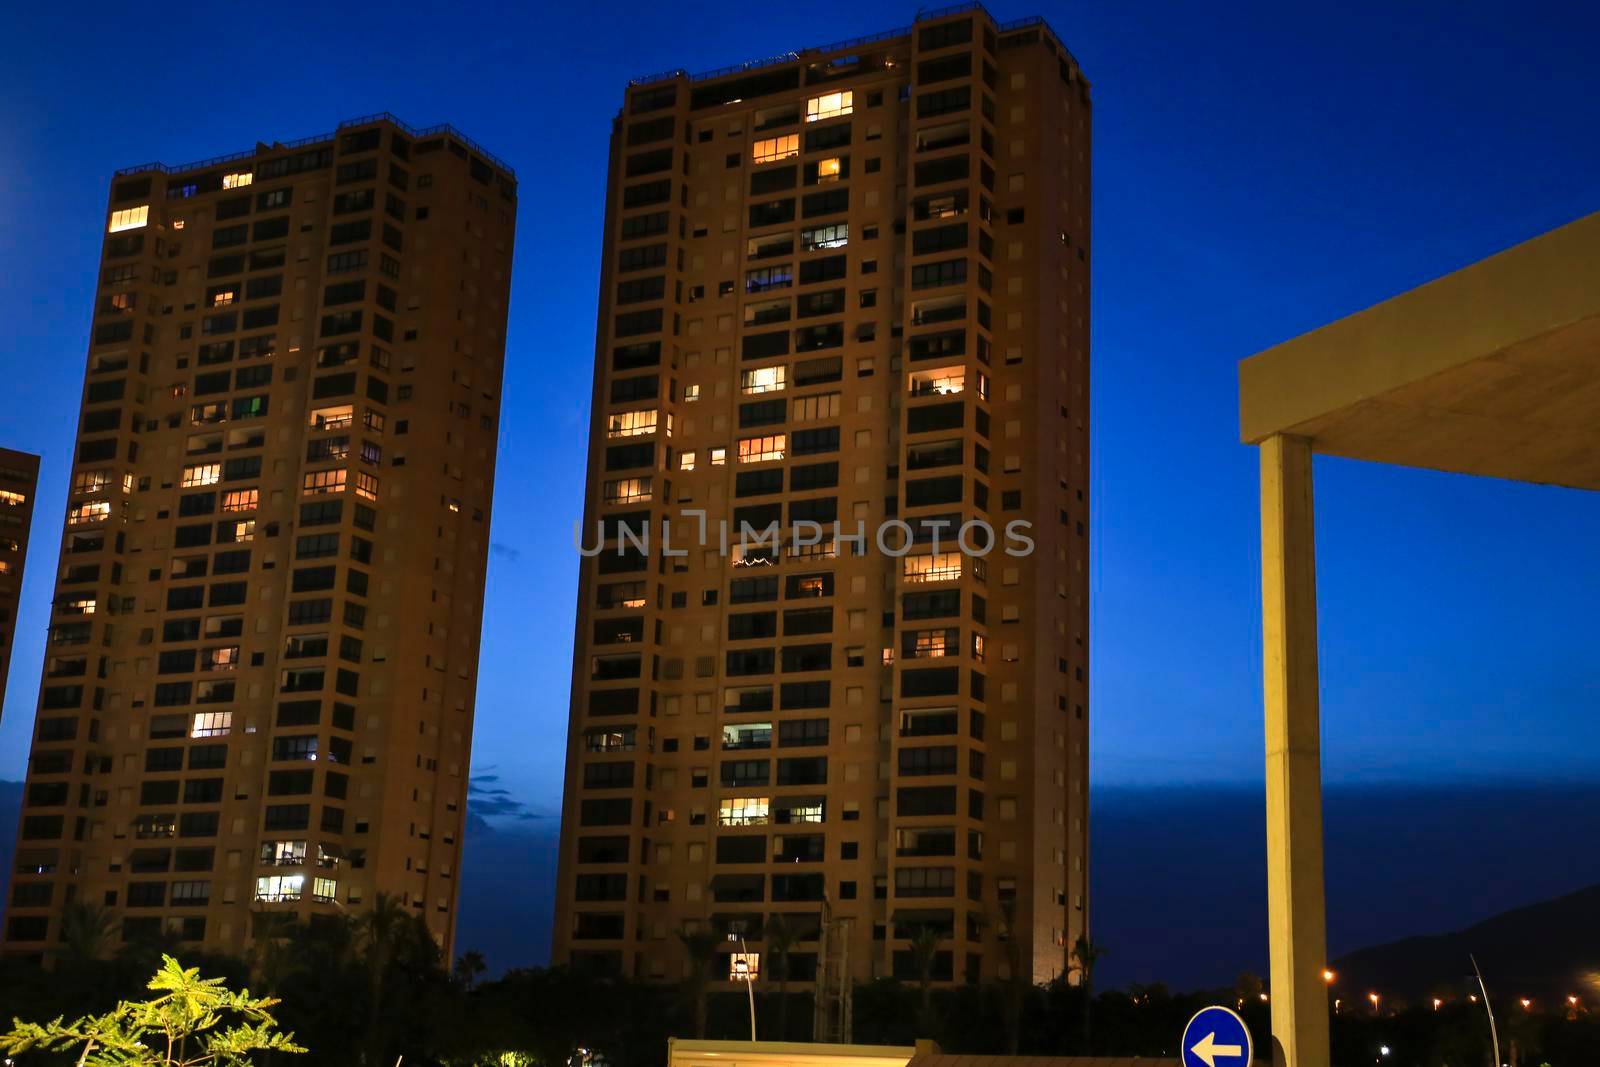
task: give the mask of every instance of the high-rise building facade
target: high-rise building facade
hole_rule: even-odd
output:
[[[28,453],[0,448],[0,715],[3,713],[20,597],[37,485],[39,457]]]
[[[9,953],[41,953],[59,936],[62,910],[75,899],[111,910],[128,940],[162,934],[236,953],[248,945],[254,917],[282,911],[306,918],[369,906],[379,890],[395,895],[452,948],[501,390],[516,194],[513,172],[451,127],[413,130],[384,115],[344,123],[335,133],[189,165],[136,167],[113,178],[52,619],[3,940]]]
[[[558,962],[676,981],[690,964],[682,931],[731,933],[759,955],[765,926],[777,914],[800,936],[789,977],[836,982],[918,972],[912,937],[928,927],[940,935],[934,977],[957,982],[1060,976],[1087,921],[1087,828],[1089,86],[1073,57],[1040,19],[1001,24],[972,4],[895,31],[697,76],[676,72],[631,83],[612,135],[583,546],[580,587],[554,950]],[[780,524],[778,545],[740,535]],[[1031,551],[1005,532],[1022,521]]]

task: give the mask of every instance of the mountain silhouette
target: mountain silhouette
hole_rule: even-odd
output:
[[[1564,1004],[1568,996],[1578,996],[1593,1006],[1600,998],[1600,884],[1545,901],[1512,909],[1456,931],[1439,935],[1409,937],[1355,951],[1334,962],[1338,985],[1350,997],[1361,1000],[1370,992],[1419,1004],[1434,997],[1451,998],[1478,991],[1470,957],[1476,957],[1492,998],[1530,998],[1540,1004]]]

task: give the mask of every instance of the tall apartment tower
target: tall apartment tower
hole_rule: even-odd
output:
[[[387,115],[347,122],[334,133],[177,167],[155,164],[119,172],[111,182],[104,247],[44,674],[4,933],[7,952],[42,953],[59,937],[62,909],[75,899],[111,910],[127,940],[161,934],[235,953],[246,948],[257,917],[282,912],[305,918],[361,910],[385,890],[426,921],[446,951],[452,949],[501,390],[516,190],[512,171],[451,127],[411,130]]]
[[[710,928],[762,953],[763,927],[779,914],[801,937],[788,977],[836,983],[917,971],[910,938],[926,926],[943,935],[933,974],[949,982],[1060,976],[1087,921],[1087,809],[1089,87],[1073,57],[1039,18],[1001,25],[974,4],[898,30],[692,77],[677,71],[630,84],[612,138],[583,542],[591,550],[603,523],[606,551],[582,560],[554,951],[558,962],[676,981],[690,964],[680,932]],[[956,547],[957,527],[984,520],[999,542],[986,557]],[[1026,520],[1032,553],[1005,554],[1007,524]],[[782,523],[781,545],[751,545],[738,531]],[[890,546],[914,533],[908,556],[882,551],[876,533]],[[720,952],[712,974],[728,977],[732,952]],[[627,534],[651,526],[648,551]]]
[[[28,453],[0,448],[0,714],[3,714],[20,595],[37,485],[39,457]]]

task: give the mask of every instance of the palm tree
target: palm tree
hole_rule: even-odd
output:
[[[924,1029],[931,1032],[933,1025],[931,998],[932,971],[937,960],[940,944],[944,938],[942,931],[930,922],[918,925],[910,939],[910,948],[918,973],[921,1022]]]
[[[458,958],[454,967],[454,976],[467,992],[471,991],[478,977],[486,971],[486,963],[481,953],[476,950],[468,950]]]
[[[701,928],[680,930],[678,936],[686,951],[690,965],[686,987],[692,1003],[695,1037],[701,1039],[705,1037],[707,1021],[708,993],[711,965],[722,939],[712,928]]]
[[[369,995],[366,1056],[369,1063],[379,1062],[383,1037],[383,995],[386,972],[398,942],[410,917],[397,896],[380,890],[375,894],[372,905],[357,921],[360,938],[364,945],[369,973]]]
[[[81,964],[106,959],[115,944],[118,927],[117,918],[108,910],[96,904],[82,900],[73,900],[65,905],[61,917],[60,934],[61,946],[58,951],[61,958],[73,964]]]
[[[787,1020],[788,1003],[787,994],[788,968],[790,954],[799,943],[799,931],[780,913],[772,916],[765,926],[763,935],[767,949],[772,960],[772,973],[778,984],[778,1019],[776,1040],[787,1040],[788,1033]]]
[[[1021,1023],[1024,999],[1028,984],[1027,977],[1023,974],[1021,940],[1016,929],[1016,897],[1000,898],[999,905],[1004,931],[1004,946],[1008,975],[1004,988],[1003,1021],[1009,1055],[1017,1055],[1019,1050]]]
[[[1070,969],[1078,972],[1080,976],[1080,986],[1083,996],[1083,1047],[1080,1055],[1088,1056],[1092,1054],[1091,1011],[1093,995],[1093,971],[1098,960],[1105,952],[1104,948],[1092,941],[1085,935],[1080,935],[1075,941],[1070,954],[1072,962]]]

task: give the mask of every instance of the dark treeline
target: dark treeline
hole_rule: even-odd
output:
[[[408,1067],[563,1067],[580,1047],[598,1051],[615,1067],[662,1067],[668,1036],[748,1039],[749,1019],[745,992],[689,978],[677,986],[587,975],[563,969],[519,969],[485,982],[481,958],[470,951],[448,969],[422,923],[390,897],[380,897],[369,911],[306,925],[261,915],[248,959],[200,952],[167,942],[120,944],[120,927],[107,912],[85,904],[68,910],[61,944],[46,963],[0,958],[0,1017],[38,1021],[107,1011],[120,999],[141,999],[164,951],[237,989],[279,997],[278,1023],[310,1052],[301,1056],[274,1055],[281,1064],[392,1066],[401,1055]],[[1184,1024],[1199,1007],[1215,1003],[1239,1005],[1257,1041],[1258,1059],[1268,1058],[1269,1015],[1259,980],[1246,975],[1232,989],[1173,995],[1159,985],[1096,993],[1087,1004],[1081,987],[1061,981],[1034,987],[998,983],[942,989],[888,978],[857,986],[853,1002],[855,1042],[906,1046],[930,1036],[950,1052],[1174,1057]],[[1342,1012],[1332,1020],[1335,1067],[1485,1067],[1490,1061],[1487,1023],[1481,1005],[1462,1002],[1382,1014]],[[1600,1023],[1575,1007],[1565,1015],[1530,1012],[1513,1001],[1498,1007],[1502,1060],[1531,1067],[1589,1067],[1600,1062]],[[759,1038],[806,1041],[812,1018],[810,995],[763,979],[756,983]],[[50,1057],[34,1055],[18,1067],[50,1064]]]

